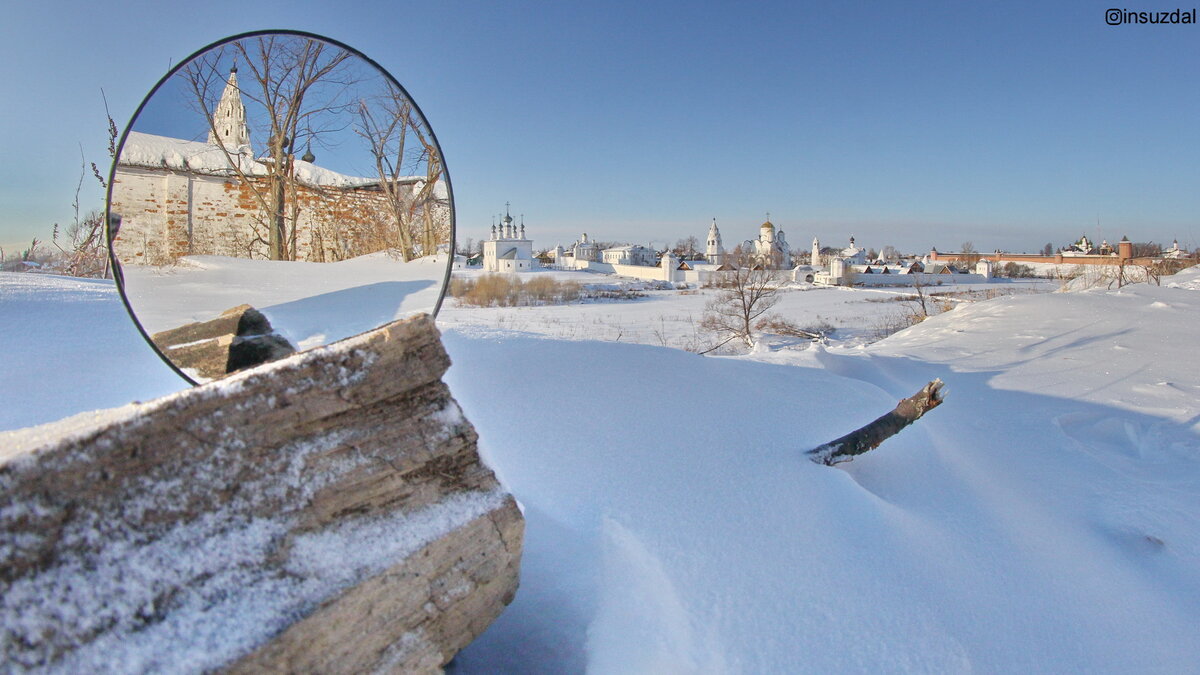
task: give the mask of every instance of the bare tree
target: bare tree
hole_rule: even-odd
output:
[[[1042,255],[1048,257],[1054,255],[1054,248],[1052,243],[1046,243],[1042,250]]]
[[[1152,242],[1137,242],[1132,245],[1132,250],[1133,258],[1148,258],[1162,256],[1162,245]]]
[[[979,261],[981,257],[971,241],[962,242],[959,260],[968,265],[973,265]]]
[[[68,276],[98,278],[106,276],[108,258],[105,241],[104,216],[101,211],[94,209],[80,218],[77,210],[75,220],[61,234],[57,223],[53,227],[52,241],[62,256],[65,271]]]
[[[399,186],[398,181],[411,160],[406,157],[412,117],[412,106],[410,102],[397,95],[386,97],[379,105],[373,106],[364,101],[359,102],[355,131],[368,145],[380,183],[380,187],[386,198],[393,219],[388,235],[391,247],[398,249],[404,261],[410,260],[414,255],[414,238],[411,230],[412,212],[412,194],[408,186]]]
[[[926,319],[930,316],[930,304],[929,299],[925,290],[926,285],[922,278],[922,274],[912,275],[913,282],[912,286],[914,291],[915,299],[912,303],[912,313],[915,319],[912,323],[918,323]]]
[[[95,208],[81,217],[80,193],[83,185],[86,163],[81,145],[80,149],[81,163],[80,177],[77,184],[72,205],[74,214],[73,221],[62,230],[56,222],[53,227],[51,240],[62,256],[66,273],[71,276],[82,277],[105,277],[109,275],[107,242],[105,237],[104,214]],[[110,156],[115,156],[115,144],[118,130],[104,101],[108,126]],[[92,161],[91,168],[94,176],[104,189],[107,185],[96,164]]]
[[[707,303],[700,324],[701,329],[716,334],[719,344],[701,353],[712,351],[736,339],[741,341],[748,347],[753,345],[754,326],[779,300],[778,294],[784,278],[780,271],[767,269],[755,264],[751,257],[741,254],[734,256],[732,263],[736,269],[723,272],[722,286],[714,298]]]
[[[1141,261],[1139,265],[1143,268],[1145,282],[1161,286],[1161,276],[1170,276],[1196,264],[1196,260],[1190,259],[1154,258]]]
[[[674,254],[682,259],[691,260],[697,258],[698,252],[699,240],[693,235],[679,239],[671,250]]]
[[[367,144],[383,191],[394,220],[392,237],[405,260],[436,253],[438,243],[449,239],[448,222],[442,216],[448,206],[437,188],[443,181],[443,164],[428,127],[409,98],[388,83],[385,93],[358,102],[354,130]]]
[[[223,66],[226,56],[233,56],[248,69],[247,85],[239,85],[240,94],[255,108],[267,137],[265,154],[260,157],[245,157],[222,143],[215,144],[225,156],[229,167],[244,186],[248,187],[263,216],[267,257],[273,260],[295,259],[296,253],[296,224],[300,205],[295,198],[296,181],[293,151],[303,140],[307,146],[324,131],[339,123],[335,117],[349,105],[344,94],[356,79],[347,64],[352,55],[347,51],[310,38],[290,35],[269,35],[235,41],[209,52],[187,64],[181,72],[196,107],[204,116],[210,132],[217,133],[214,111],[227,82]],[[251,176],[265,175],[265,186]]]

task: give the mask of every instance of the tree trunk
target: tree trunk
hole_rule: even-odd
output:
[[[274,260],[285,260],[286,242],[285,235],[284,192],[284,180],[282,176],[275,175],[271,177],[271,197],[270,202],[271,212],[268,216],[269,228],[268,244],[269,248],[269,259]]]
[[[840,438],[808,451],[809,458],[820,464],[831,465],[850,460],[855,456],[876,448],[884,441],[914,422],[927,412],[941,404],[944,399],[941,391],[944,383],[936,378],[911,397],[902,399],[894,409],[870,423]]]

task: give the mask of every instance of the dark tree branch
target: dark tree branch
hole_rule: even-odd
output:
[[[819,464],[832,465],[846,461],[877,447],[884,441],[914,422],[926,413],[941,404],[944,399],[942,392],[943,382],[936,378],[911,397],[902,399],[894,409],[870,423],[840,438],[808,451],[809,458]]]

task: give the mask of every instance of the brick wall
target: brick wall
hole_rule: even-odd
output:
[[[269,179],[251,176],[249,185],[232,178],[123,165],[118,167],[113,186],[112,211],[122,216],[122,226],[113,246],[124,263],[166,265],[184,255],[220,255],[245,258],[267,259],[267,221],[264,201],[269,193]],[[303,261],[332,262],[399,246],[400,242],[385,194],[377,189],[357,189],[299,185],[288,196],[289,231],[292,201],[299,206],[294,259]],[[449,242],[449,207],[441,203],[431,212],[439,244]],[[411,228],[419,229],[424,221],[418,214]]]

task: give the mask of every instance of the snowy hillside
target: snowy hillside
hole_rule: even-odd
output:
[[[588,312],[621,312],[621,305],[565,306],[560,324],[538,318],[538,336],[471,324],[464,308],[449,311],[446,343],[455,364],[446,379],[480,436],[483,455],[524,506],[528,524],[521,590],[507,612],[452,664],[452,672],[1092,672],[1193,672],[1200,658],[1200,358],[1194,347],[1200,327],[1200,272],[1192,270],[1155,287],[1006,297],[964,306],[867,347],[858,340],[803,351],[764,347],[745,357],[711,357],[577,332],[546,339]],[[179,385],[138,340],[109,284],[0,274],[0,302],[21,319],[0,337],[0,373],[6,383],[0,429],[157,395]],[[837,469],[812,464],[801,452],[871,420],[936,376],[946,381],[947,403],[878,449]],[[804,320],[803,297],[834,299],[842,290],[789,295],[795,320]],[[662,302],[629,305],[670,317],[688,313]]]

